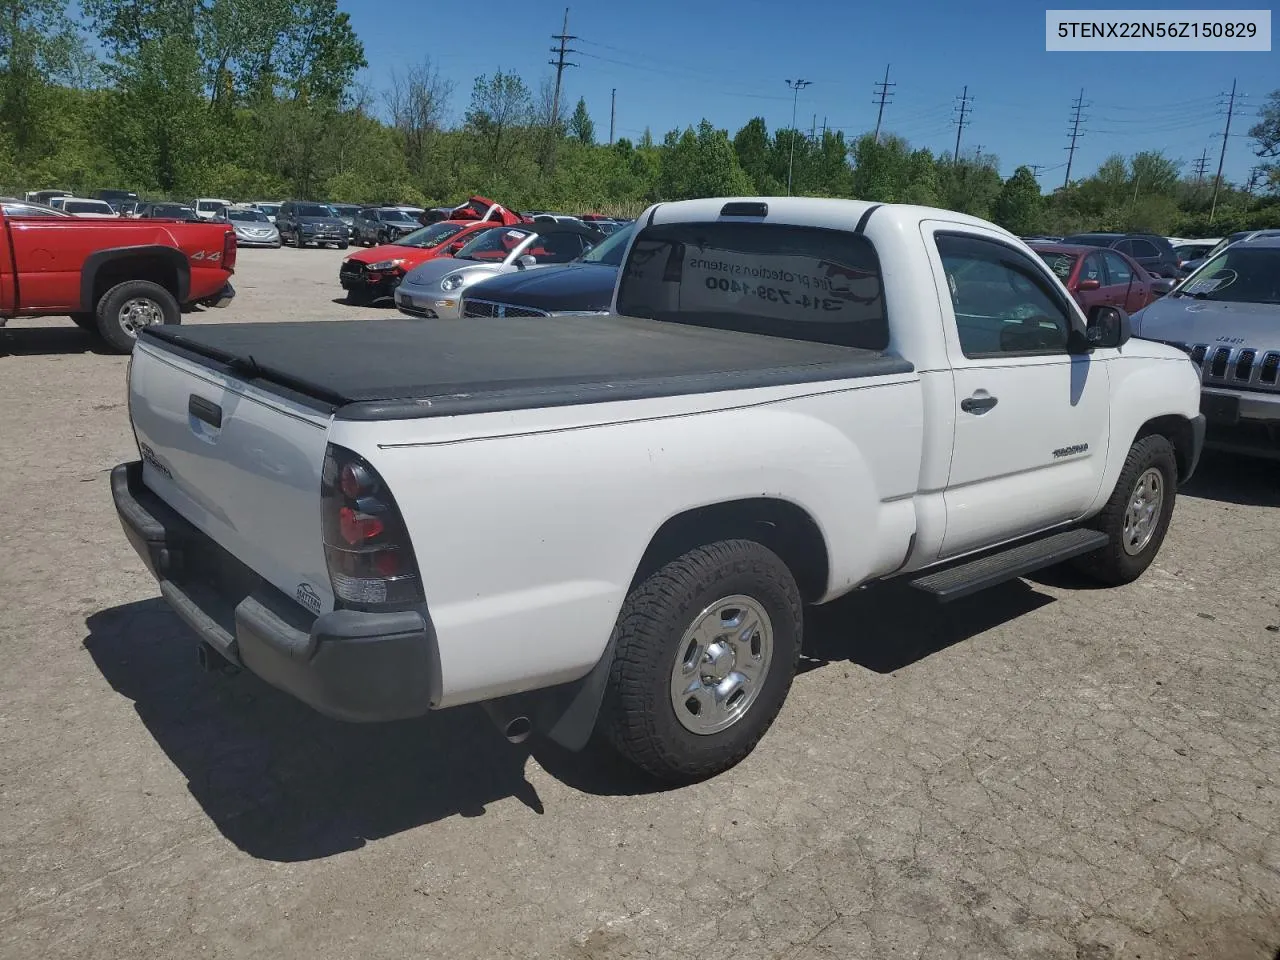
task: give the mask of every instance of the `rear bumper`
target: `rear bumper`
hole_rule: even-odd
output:
[[[161,595],[196,634],[232,663],[244,666],[270,684],[297,697],[321,713],[344,721],[369,722],[402,719],[426,714],[437,687],[433,628],[418,610],[383,613],[337,610],[317,617],[243,565],[169,507],[143,484],[141,461],[119,464],[111,473],[112,496],[126,536],[159,582]]]

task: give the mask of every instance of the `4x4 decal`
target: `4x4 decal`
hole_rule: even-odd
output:
[[[199,251],[190,255],[189,259],[195,261],[207,260],[211,262],[216,262],[221,260],[221,251]]]

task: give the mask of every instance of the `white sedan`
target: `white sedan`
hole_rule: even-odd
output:
[[[462,293],[470,285],[496,275],[573,261],[604,238],[602,233],[585,224],[539,223],[530,225],[496,227],[480,232],[454,256],[433,259],[411,270],[397,287],[394,297],[396,305],[402,312],[414,316],[430,318],[460,318]]]

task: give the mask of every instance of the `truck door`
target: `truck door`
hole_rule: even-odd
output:
[[[1068,332],[1083,322],[1038,259],[1026,255],[997,232],[967,225],[927,222],[921,225],[935,272],[948,355],[954,378],[955,430],[952,460],[944,497],[947,517],[941,556],[952,556],[1080,518],[1096,497],[1106,459],[1109,428],[1109,386],[1105,350],[1079,356],[1066,353]]]

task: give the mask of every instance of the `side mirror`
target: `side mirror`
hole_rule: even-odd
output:
[[[523,269],[537,265],[536,257],[526,254],[519,257],[516,262],[517,269]]]
[[[449,245],[448,250],[449,254],[452,255],[460,251],[466,244],[466,240],[454,241]]]
[[[1090,345],[1096,348],[1118,348],[1128,341],[1132,335],[1130,318],[1124,310],[1116,307],[1099,305],[1089,310],[1087,334]]]
[[[1100,287],[1100,280],[1090,278],[1090,279],[1081,279],[1078,284],[1078,290],[1084,292],[1097,291]]]

